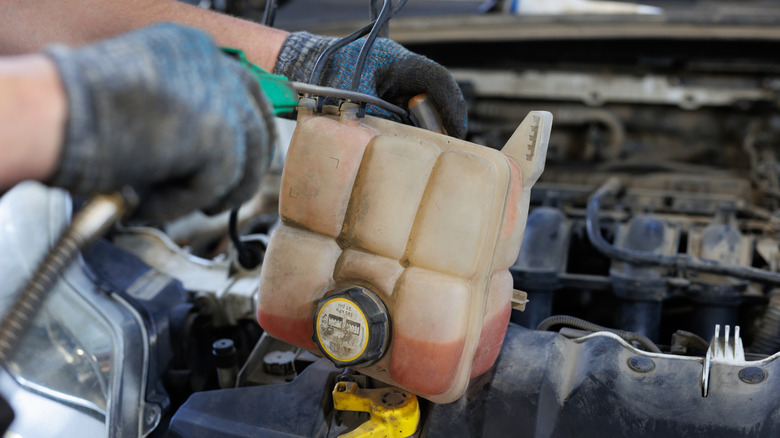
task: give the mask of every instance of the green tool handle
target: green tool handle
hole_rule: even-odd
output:
[[[298,94],[293,88],[291,83],[283,76],[270,73],[250,62],[243,51],[239,49],[223,47],[222,50],[227,54],[233,57],[249,70],[256,78],[266,96],[273,105],[273,110],[275,115],[287,113],[293,111],[298,104],[299,99]]]

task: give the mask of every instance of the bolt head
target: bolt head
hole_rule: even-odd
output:
[[[647,373],[652,371],[656,368],[653,360],[645,356],[636,355],[628,359],[627,363],[630,368],[634,371],[640,373]]]
[[[382,394],[382,400],[381,398],[383,404],[388,407],[394,407],[398,406],[402,404],[406,401],[407,397],[405,393],[396,389],[394,389]]]
[[[754,367],[747,367],[740,370],[738,375],[740,380],[746,383],[751,384],[757,384],[762,382],[767,378],[767,373],[763,368],[752,366]]]

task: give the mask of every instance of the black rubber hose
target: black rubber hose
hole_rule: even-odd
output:
[[[601,234],[600,227],[600,203],[603,198],[619,194],[623,188],[622,184],[618,178],[613,177],[600,187],[590,198],[587,205],[586,222],[587,235],[591,243],[596,249],[607,257],[629,263],[636,266],[660,266],[674,268],[680,271],[691,271],[708,273],[733,277],[758,282],[780,285],[780,274],[761,269],[723,263],[714,260],[704,259],[685,254],[668,255],[651,253],[643,251],[618,248],[607,242]]]
[[[324,68],[327,61],[330,57],[334,53],[345,46],[355,41],[370,32],[377,21],[373,21],[368,24],[348,35],[336,41],[332,44],[324,51],[320,55],[317,60],[310,76],[309,82],[316,85],[318,84]]]
[[[276,0],[266,0],[264,11],[263,19],[262,23],[267,26],[273,27],[275,21],[276,9]]]
[[[760,321],[761,321],[756,331],[755,337],[750,349],[750,352],[771,355],[780,351],[780,292],[775,292],[770,297],[768,305]]]
[[[638,333],[631,332],[613,329],[601,326],[575,317],[564,315],[557,315],[549,317],[544,320],[537,326],[537,330],[545,331],[552,327],[557,325],[568,326],[591,332],[610,332],[620,337],[630,343],[635,342],[639,344],[647,351],[655,353],[662,353],[653,341],[645,336]]]
[[[237,224],[238,212],[240,207],[236,207],[230,211],[228,227],[228,232],[230,239],[237,251],[239,264],[244,268],[248,270],[254,269],[260,264],[261,260],[260,253],[253,248],[246,245],[240,238]]]
[[[392,0],[384,0],[383,6],[380,12],[359,53],[352,78],[350,90],[357,92],[359,88],[362,74],[364,70],[366,60],[371,49],[382,28],[396,12],[391,9]]]
[[[338,50],[364,36],[370,32],[378,22],[378,16],[377,18],[361,28],[331,44],[318,58],[310,76],[309,82],[312,84],[318,84],[323,70],[328,59]],[[408,0],[402,0],[392,11],[391,16],[393,16],[405,5]]]

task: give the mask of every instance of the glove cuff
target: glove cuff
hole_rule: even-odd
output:
[[[320,55],[333,42],[338,38],[314,35],[307,32],[294,32],[289,35],[282,47],[275,66],[273,73],[284,75],[291,81],[304,82],[308,83],[316,62]]]
[[[59,73],[67,97],[67,115],[63,143],[66,147],[61,147],[61,154],[58,168],[54,175],[47,183],[54,186],[67,187],[74,193],[83,194],[88,192],[95,187],[100,177],[98,167],[92,164],[99,153],[97,137],[88,127],[92,125],[95,119],[94,108],[91,104],[90,89],[82,84],[83,80],[81,76],[79,67],[73,61],[73,50],[64,46],[53,46],[45,49],[44,54],[54,61]]]

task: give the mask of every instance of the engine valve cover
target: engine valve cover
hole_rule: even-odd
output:
[[[497,359],[510,316],[513,285],[509,269],[516,261],[527,217],[530,189],[543,170],[552,117],[548,112],[530,112],[501,152],[440,134],[373,117],[357,118],[354,109],[326,108],[326,116],[300,107],[297,127],[289,149],[281,183],[280,212],[282,223],[272,235],[262,269],[257,315],[260,325],[272,336],[329,358],[339,366],[355,366],[363,373],[441,404],[454,401],[464,393],[470,379],[487,371]]]

